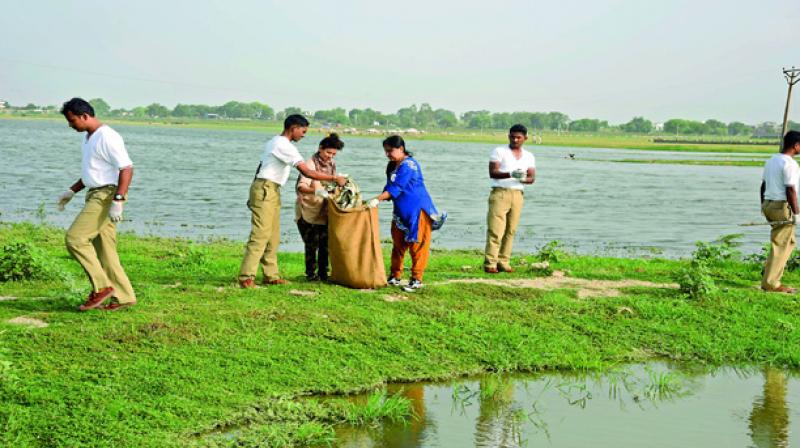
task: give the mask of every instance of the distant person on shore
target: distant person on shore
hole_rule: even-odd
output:
[[[495,148],[490,155],[489,172],[492,188],[488,201],[487,226],[487,233],[485,249],[484,271],[488,273],[512,272],[511,259],[513,241],[519,221],[524,201],[524,185],[535,183],[535,160],[534,155],[522,147],[527,138],[527,128],[519,123],[510,128],[508,136],[509,144]]]
[[[421,168],[418,163],[407,150],[403,138],[394,134],[383,141],[384,152],[389,160],[386,171],[387,181],[383,193],[368,201],[368,206],[374,208],[382,201],[392,200],[394,205],[391,232],[393,245],[391,259],[389,285],[400,286],[403,273],[403,263],[406,252],[410,252],[412,261],[411,276],[408,284],[403,289],[410,293],[424,286],[422,280],[429,258],[432,231],[440,228],[446,219],[446,213],[438,213],[425,186]]]
[[[251,185],[247,204],[252,213],[251,218],[251,230],[241,265],[238,280],[241,288],[256,288],[255,279],[258,270],[259,262],[262,267],[265,285],[279,285],[287,282],[279,276],[277,255],[280,238],[280,189],[289,179],[291,167],[296,167],[305,177],[322,181],[334,181],[342,187],[346,182],[346,178],[313,170],[308,167],[293,142],[301,141],[308,129],[309,123],[303,115],[293,114],[284,119],[284,129],[281,134],[272,138],[266,145],[254,180]]]
[[[771,247],[763,272],[761,287],[765,292],[777,292],[793,294],[798,290],[781,284],[781,278],[786,264],[795,246],[795,225],[800,221],[798,203],[798,182],[800,178],[800,168],[794,158],[800,151],[800,131],[789,131],[784,137],[781,152],[772,156],[765,164],[760,189],[761,209],[768,222],[773,223],[770,237]]]
[[[295,220],[305,248],[305,270],[307,281],[326,281],[328,277],[328,225],[326,205],[325,199],[327,192],[319,181],[300,174],[297,179],[296,186],[297,197],[295,211]],[[330,175],[336,176],[336,164],[334,159],[338,152],[345,146],[336,133],[332,133],[321,141],[317,152],[304,163],[309,169]]]
[[[83,267],[92,285],[92,290],[87,299],[78,309],[84,311],[95,309],[113,311],[136,305],[136,299],[132,286],[119,260],[116,247],[116,223],[122,220],[123,208],[133,173],[133,164],[127,153],[122,137],[115,130],[97,120],[93,107],[86,101],[80,98],[73,98],[63,104],[61,111],[70,127],[76,131],[87,133],[82,145],[81,178],[59,197],[57,204],[61,212],[78,191],[88,188],[84,206],[66,233],[65,242],[68,251]]]

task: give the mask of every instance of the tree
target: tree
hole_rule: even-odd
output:
[[[145,114],[152,118],[165,117],[169,116],[170,111],[164,106],[160,104],[156,103],[152,103],[145,108]]]
[[[110,105],[107,102],[100,98],[97,98],[89,100],[90,105],[92,106],[95,112],[95,115],[100,116],[104,116],[108,115],[111,109]]]
[[[595,119],[579,119],[569,123],[569,130],[577,132],[596,132],[600,129],[609,127],[607,121],[602,121]]]
[[[315,111],[314,115],[314,119],[321,122],[325,123],[342,124],[347,124],[351,121],[343,108],[333,108],[335,109]]]
[[[429,103],[424,103],[420,105],[415,118],[416,125],[425,128],[429,128],[435,124],[435,117],[434,112]]]
[[[733,136],[752,135],[753,127],[740,122],[730,122],[727,127],[727,134]]]
[[[713,119],[708,119],[704,124],[705,126],[704,133],[714,135],[727,135],[727,125],[721,121]]]
[[[417,116],[418,110],[416,105],[411,105],[411,106],[402,108],[397,111],[396,116],[396,120],[398,125],[402,127],[412,127],[417,126]]]
[[[434,118],[437,126],[443,128],[448,128],[457,126],[458,122],[458,119],[455,113],[449,110],[443,109],[438,109],[434,111]]]
[[[547,115],[549,121],[549,125],[550,129],[567,129],[569,122],[569,118],[567,115],[560,112],[549,112]]]
[[[621,129],[626,132],[639,133],[650,133],[653,129],[653,123],[649,120],[645,119],[642,117],[635,117],[628,122],[622,125],[621,124]]]
[[[482,110],[478,111],[471,111],[465,112],[462,116],[462,121],[465,122],[468,127],[474,129],[480,129],[491,128],[492,124],[492,117],[490,112],[486,110]]]

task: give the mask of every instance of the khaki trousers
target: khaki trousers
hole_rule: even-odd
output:
[[[781,286],[780,281],[784,271],[785,266],[791,255],[796,243],[795,232],[795,226],[791,224],[773,226],[770,234],[771,248],[765,264],[761,285],[763,289],[770,290],[775,289]],[[762,206],[762,211],[768,221],[787,221],[792,219],[792,215],[787,201],[779,201],[765,200]]]
[[[411,274],[412,278],[422,281],[425,270],[429,261],[432,230],[432,224],[431,219],[426,212],[422,211],[419,216],[418,227],[418,242],[409,242],[405,241],[405,233],[400,230],[393,221],[391,227],[391,232],[393,244],[391,256],[391,276],[395,278],[401,278],[403,273],[404,268],[403,263],[406,252],[410,252],[412,261]]]
[[[280,194],[281,185],[265,179],[255,179],[251,185],[247,204],[252,213],[251,220],[251,230],[240,269],[239,280],[253,279],[257,275],[259,262],[261,264],[265,281],[278,280],[279,274],[277,256],[280,239],[280,209],[281,205]]]
[[[86,195],[85,204],[66,233],[65,241],[68,251],[82,266],[89,278],[94,292],[107,287],[114,287],[114,295],[120,303],[128,303],[135,302],[136,298],[131,284],[120,263],[116,247],[116,226],[110,219],[108,215],[112,200],[116,190],[116,186],[112,185],[89,190]]]
[[[523,190],[503,188],[493,188],[489,196],[487,219],[487,236],[486,241],[484,267],[489,268],[495,268],[499,265],[504,268],[510,268],[510,262],[514,238],[519,221],[524,201]]]

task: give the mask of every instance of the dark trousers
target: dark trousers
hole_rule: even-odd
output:
[[[327,225],[310,224],[301,217],[297,222],[298,229],[305,246],[305,256],[306,276],[309,277],[317,276],[321,279],[327,279],[328,275],[328,229]]]

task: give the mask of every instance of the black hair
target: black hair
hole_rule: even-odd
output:
[[[398,135],[391,135],[384,140],[382,144],[384,147],[397,148],[403,147],[405,154],[411,156],[413,153],[409,152],[402,137]]]
[[[284,121],[284,130],[289,130],[294,126],[305,127],[309,127],[309,121],[303,116],[299,114],[293,114],[286,117]]]
[[[800,143],[800,132],[793,130],[789,130],[786,134],[783,139],[782,151],[786,151],[787,149],[792,148],[795,144]]]
[[[520,124],[514,124],[509,130],[509,134],[516,133],[520,133],[527,136],[527,129],[524,125]]]
[[[94,109],[89,102],[86,101],[81,98],[75,97],[64,103],[63,104],[60,113],[66,117],[67,112],[70,112],[75,115],[78,116],[85,114],[87,114],[92,117],[95,117],[95,113]]]
[[[320,141],[319,147],[323,149],[328,149],[328,148],[332,149],[341,150],[346,145],[339,137],[337,133],[332,133]]]

